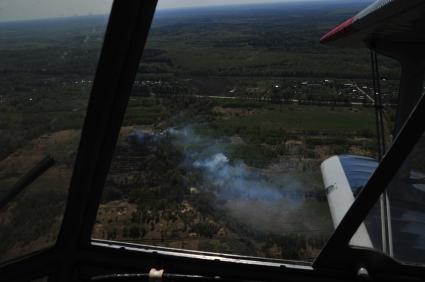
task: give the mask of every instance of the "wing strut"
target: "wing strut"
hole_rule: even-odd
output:
[[[370,49],[371,59],[372,75],[374,96],[374,104],[376,120],[376,126],[378,150],[378,160],[381,161],[383,156],[386,152],[386,146],[384,114],[383,115],[384,109],[382,101],[382,95],[380,81],[380,77],[377,52],[374,47]],[[389,198],[386,191],[381,195],[380,200],[381,226],[382,243],[382,247],[383,251],[393,257],[393,242],[392,237],[391,216]]]

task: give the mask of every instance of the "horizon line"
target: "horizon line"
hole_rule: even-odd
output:
[[[260,2],[246,3],[215,4],[190,6],[172,7],[162,7],[157,6],[156,11],[176,11],[181,10],[202,9],[226,7],[248,6],[269,5],[294,4],[302,2],[302,3],[315,2],[315,3],[324,2],[351,3],[368,2],[372,2],[375,0],[343,0],[345,1],[337,0],[299,0],[295,1],[291,0],[287,0],[276,2],[263,2],[259,1]],[[38,18],[6,20],[4,21],[0,20],[0,24],[11,23],[18,23],[34,21],[53,20],[69,19],[73,18],[84,17],[94,17],[105,16],[109,17],[110,11],[106,13],[92,14],[73,15],[65,16],[60,16],[42,17]]]

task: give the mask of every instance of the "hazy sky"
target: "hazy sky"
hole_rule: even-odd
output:
[[[20,20],[24,20],[42,18],[58,17],[79,15],[100,14],[109,13],[112,1],[113,0],[0,0],[0,21]],[[265,3],[278,2],[301,1],[299,0],[216,0],[159,0],[159,9],[170,8],[217,5],[232,4]],[[119,0],[123,2],[127,0]],[[143,1],[150,1],[148,0],[140,0]]]
[[[284,2],[288,2],[301,1],[299,0],[263,0],[265,1],[257,0],[163,0],[159,0],[159,8],[165,8],[188,7],[203,6],[220,5],[241,4],[258,3],[265,2],[263,3]]]
[[[0,21],[18,20],[22,20],[42,18],[58,17],[78,15],[97,14],[103,14],[110,10],[112,0],[0,0]]]

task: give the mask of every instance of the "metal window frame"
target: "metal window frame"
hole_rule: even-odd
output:
[[[2,281],[27,281],[44,275],[49,276],[49,281],[73,281],[84,276],[87,280],[91,275],[118,272],[146,272],[152,267],[163,267],[176,273],[218,276],[240,280],[252,280],[275,281],[284,279],[304,281],[355,281],[357,267],[365,266],[374,271],[376,280],[384,280],[390,276],[394,281],[424,276],[425,272],[424,268],[404,265],[376,251],[350,247],[348,243],[354,233],[392,178],[387,175],[394,175],[425,129],[425,123],[421,123],[425,114],[425,98],[421,100],[388,153],[325,247],[312,265],[304,265],[300,262],[273,260],[201,252],[181,251],[164,248],[145,247],[138,245],[90,239],[102,193],[134,81],[158,0],[115,0],[112,7],[109,21],[94,81],[77,156],[62,226],[56,245],[49,249],[35,253],[0,267],[0,277]]]

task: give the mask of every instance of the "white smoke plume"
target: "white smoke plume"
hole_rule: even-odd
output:
[[[222,209],[230,216],[258,230],[280,234],[294,229],[303,225],[303,220],[295,215],[300,213],[304,201],[302,197],[294,197],[293,191],[300,191],[304,189],[302,182],[292,178],[285,181],[285,189],[278,185],[271,182],[269,177],[262,175],[259,170],[248,166],[241,160],[231,160],[226,152],[226,142],[198,135],[190,126],[180,129],[170,129],[166,131],[175,137],[178,144],[186,148],[187,165],[203,170],[206,186],[215,186],[216,197],[222,205],[217,207]]]
[[[197,134],[191,127],[179,128],[169,128],[155,137],[150,134],[137,134],[139,141],[151,140],[168,134],[174,137],[177,146],[182,147],[186,157],[184,166],[201,170],[203,175],[205,187],[214,187],[214,192],[220,205],[215,207],[225,211],[230,216],[242,222],[259,230],[275,233],[285,232],[293,229],[294,225],[302,225],[302,220],[295,215],[302,207],[303,201],[302,197],[294,197],[293,191],[303,191],[302,182],[292,178],[286,180],[282,190],[282,184],[278,185],[271,181],[270,176],[266,177],[260,173],[260,170],[250,167],[241,160],[232,160],[226,152],[226,141],[218,140]]]

